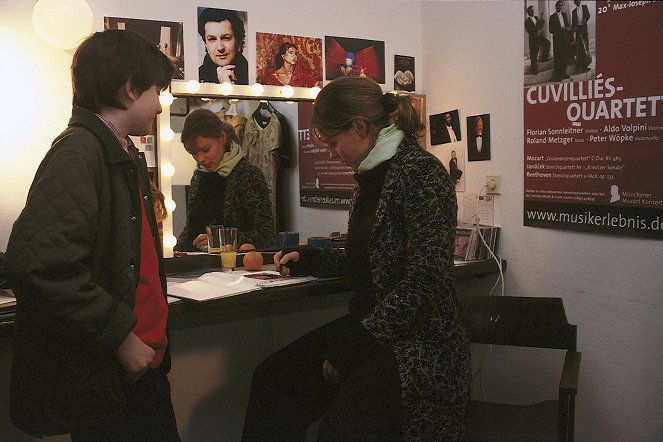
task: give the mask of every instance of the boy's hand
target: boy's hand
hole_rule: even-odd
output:
[[[126,372],[126,380],[130,383],[134,383],[146,372],[153,360],[155,353],[153,349],[142,341],[131,331],[116,350],[116,356]]]

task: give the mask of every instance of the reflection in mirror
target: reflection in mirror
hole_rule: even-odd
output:
[[[200,108],[209,109],[233,127],[246,158],[261,170],[268,183],[270,198],[273,202],[271,209],[274,220],[274,239],[278,231],[289,230],[298,201],[292,190],[297,172],[296,162],[298,101],[312,101],[311,91],[304,88],[295,88],[294,97],[286,101],[284,97],[275,94],[282,88],[264,87],[264,93],[269,99],[247,95],[220,93],[223,85],[201,84],[198,92],[192,93],[187,83],[173,82],[171,89],[175,99],[158,118],[159,133],[163,135],[169,128],[175,133],[170,141],[160,138],[158,149],[161,188],[167,200],[171,199],[177,208],[164,224],[164,256],[172,256],[173,248],[186,223],[189,186],[197,164],[193,157],[186,151],[181,141],[181,133],[187,113]],[[236,93],[239,87],[233,86]]]

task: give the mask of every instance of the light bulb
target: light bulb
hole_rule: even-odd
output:
[[[166,91],[167,92],[162,92],[159,96],[159,100],[162,106],[169,106],[173,103],[174,99],[174,97],[171,93]]]
[[[260,96],[263,94],[264,90],[264,88],[262,84],[258,83],[254,83],[251,87],[252,92],[254,96]]]
[[[229,95],[231,94],[233,90],[233,86],[231,83],[227,82],[224,82],[220,84],[220,88],[221,94],[225,95]]]
[[[170,234],[172,235],[164,235],[163,244],[168,248],[173,248],[177,243],[177,239],[174,235]]]
[[[191,80],[186,83],[186,90],[193,94],[198,92],[200,88],[200,83],[195,80]]]
[[[321,88],[317,86],[310,88],[309,94],[312,99],[315,99],[321,90]]]
[[[291,98],[294,94],[294,88],[290,85],[284,85],[281,89],[281,93],[283,97],[287,98]]]
[[[162,172],[164,176],[168,177],[172,177],[175,173],[175,169],[174,165],[170,163],[167,163],[162,165]]]
[[[38,36],[47,44],[58,49],[71,49],[77,46],[82,39],[90,35],[93,29],[93,12],[85,0],[40,0],[34,5],[32,16],[33,26]]]
[[[171,141],[174,137],[174,132],[170,127],[166,127],[161,130],[160,134],[162,139],[166,141]]]
[[[168,213],[172,213],[176,208],[176,204],[174,200],[170,199],[166,199],[164,202],[164,204]]]

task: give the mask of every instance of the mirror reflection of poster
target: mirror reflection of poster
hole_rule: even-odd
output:
[[[313,107],[313,102],[299,102],[298,120],[299,126],[298,134],[299,156],[300,206],[337,209],[348,209],[355,184],[354,173],[351,168],[339,160],[332,160],[327,149],[314,145],[310,138],[309,131]]]
[[[364,76],[372,79],[379,83],[385,84],[385,48],[384,41],[379,41],[339,37],[325,36],[325,71],[326,79],[329,80],[342,76]]]
[[[249,79],[248,62],[244,54],[248,29],[247,13],[243,11],[198,7],[199,59],[199,82],[219,83],[228,82],[235,84],[248,85]]]
[[[551,25],[556,6],[572,25],[571,32],[552,27],[552,60],[539,62],[531,69],[537,53],[541,56],[540,46],[528,44],[530,69],[525,69],[523,94],[524,108],[524,225],[530,226],[663,239],[663,188],[660,183],[663,166],[663,106],[661,96],[663,88],[663,25],[663,2],[601,1],[564,2],[559,5],[528,0],[523,13],[543,16]],[[574,38],[575,51],[561,44],[568,37]]]
[[[282,86],[288,84],[294,87],[322,87],[322,39],[316,38],[258,32],[256,36],[256,74],[257,82],[266,85]]]
[[[394,90],[413,91],[415,90],[415,57],[399,55],[394,55]]]
[[[162,52],[168,56],[175,65],[176,69],[174,79],[184,79],[184,58],[183,35],[183,24],[180,22],[173,22],[150,20],[128,18],[112,17],[104,17],[104,29],[111,29],[130,30],[141,34],[155,44]]]

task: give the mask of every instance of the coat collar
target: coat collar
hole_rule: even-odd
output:
[[[100,120],[95,113],[81,107],[74,107],[72,110],[72,116],[69,122],[69,127],[78,126],[84,127],[90,131],[100,140],[101,144],[109,163],[120,163],[132,161],[123,149],[119,141],[103,121]]]

